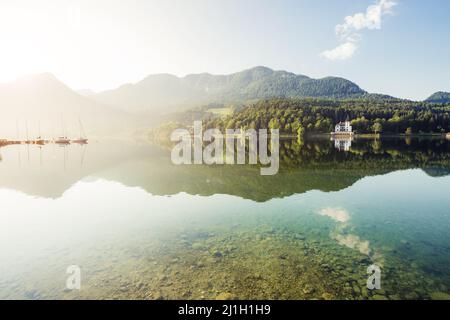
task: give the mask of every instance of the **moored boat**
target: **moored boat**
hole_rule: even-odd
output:
[[[86,144],[88,143],[88,139],[84,137],[86,137],[86,135],[80,119],[78,119],[80,131],[80,137],[71,141],[72,143],[81,144]]]
[[[71,141],[66,137],[61,137],[57,138],[54,142],[55,144],[66,145],[70,144]]]
[[[80,144],[86,144],[88,143],[88,139],[84,138],[81,138],[73,140],[72,139],[71,143]]]

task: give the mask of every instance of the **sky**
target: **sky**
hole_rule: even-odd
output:
[[[152,73],[169,73],[181,76],[192,73],[228,74],[260,65],[314,77],[339,76],[353,81],[369,92],[382,93],[404,98],[422,100],[437,91],[450,91],[450,0],[245,0],[57,0],[0,0],[0,82],[8,82],[25,75],[44,72],[52,73],[74,90],[87,89],[98,91],[116,88],[125,83],[136,82]]]

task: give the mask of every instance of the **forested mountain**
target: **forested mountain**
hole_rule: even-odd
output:
[[[450,103],[450,92],[436,92],[427,99],[426,100],[427,102],[436,103]]]
[[[368,93],[352,82],[342,78],[330,77],[319,79],[313,79],[306,76],[283,71],[277,71],[264,67],[256,67],[251,69],[228,75],[213,75],[208,73],[188,75],[182,78],[167,74],[151,75],[136,84],[126,84],[116,89],[95,94],[89,97],[102,103],[120,108],[127,111],[139,113],[146,112],[151,112],[155,114],[168,112],[213,103],[221,103],[225,104],[242,103],[254,100],[270,98],[317,97],[336,98],[334,99],[367,97]]]

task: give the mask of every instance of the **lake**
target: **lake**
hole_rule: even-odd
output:
[[[170,149],[143,143],[120,141],[96,141],[84,146],[7,146],[0,149],[0,299],[7,299],[300,299],[441,299],[450,298],[450,141],[440,138],[385,138],[377,140],[332,141],[318,138],[305,141],[283,140],[280,144],[280,172],[274,176],[261,176],[257,165],[212,166],[198,165],[175,166],[170,162]],[[381,290],[367,290],[367,268],[372,265],[381,267]],[[67,268],[74,265],[81,269],[81,290],[66,289]]]

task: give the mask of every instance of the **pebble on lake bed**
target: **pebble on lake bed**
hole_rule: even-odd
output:
[[[233,294],[228,292],[223,292],[225,293],[220,293],[220,294],[216,296],[216,300],[235,300],[236,298]]]

